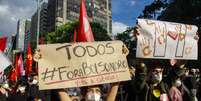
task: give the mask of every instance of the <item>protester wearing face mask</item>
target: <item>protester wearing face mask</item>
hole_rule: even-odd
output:
[[[164,101],[169,101],[170,99],[169,93],[168,92],[168,88],[166,84],[162,81],[163,79],[163,74],[164,66],[162,62],[158,61],[154,60],[156,61],[154,61],[149,65],[151,66],[150,69],[148,77],[151,77],[148,80],[148,84],[150,88],[149,92],[150,91],[149,93],[148,91],[149,96],[148,99],[151,99],[153,101],[159,101],[157,100]]]
[[[201,74],[199,69],[197,70],[198,74],[198,81],[197,79],[198,84],[198,88],[197,95],[198,101],[201,101]]]
[[[21,93],[25,93],[26,86],[24,86],[20,85],[17,90],[17,92]]]
[[[10,91],[9,89],[9,91],[7,101],[15,101],[16,97],[16,93],[18,88],[19,82],[17,86],[17,82],[15,81],[8,81]]]
[[[182,94],[180,89],[182,84],[181,78],[184,74],[185,76],[185,70],[184,69],[179,67],[174,67],[176,68],[172,69],[171,73],[167,76],[169,77],[168,81],[169,79],[168,83],[169,81],[168,85],[170,89],[170,91],[169,91],[172,101],[183,101]]]
[[[83,98],[82,101],[101,101],[101,90],[99,86],[90,86],[92,87],[83,88],[82,90],[83,94]]]
[[[142,60],[142,61],[137,64],[140,64],[136,66],[136,73],[135,78],[136,79],[132,80],[132,85],[133,85],[131,89],[134,91],[135,95],[133,95],[133,98],[128,100],[129,101],[170,101],[170,97],[167,89],[167,85],[163,83],[163,68],[164,66],[160,60],[156,60],[150,61],[147,62]]]
[[[11,94],[13,95],[7,98],[9,99],[6,101],[28,101],[27,97],[28,98],[26,91],[27,85],[26,83],[22,81],[18,81],[17,86],[16,93],[15,94]]]
[[[82,88],[81,93],[82,91],[82,96],[80,101],[115,101],[115,100],[117,93],[119,85],[119,83],[112,83],[111,86],[110,90],[109,90],[105,99],[102,98],[102,96],[103,96],[101,92],[102,92],[101,86],[99,85],[94,86],[90,86],[86,88]],[[73,101],[70,97],[68,93],[64,90],[61,90],[59,91],[60,101]]]
[[[7,92],[4,86],[4,84],[0,85],[0,97],[1,101],[6,101],[7,95],[6,97]]]
[[[8,96],[8,94],[11,90],[11,88],[10,88],[8,83],[6,81],[2,86],[6,91],[6,93],[7,91],[6,96]]]
[[[101,89],[97,86],[89,86],[87,90],[86,94],[82,95],[83,97],[81,98],[84,98],[80,101],[102,101],[101,99],[102,95],[100,92],[101,92]],[[110,90],[108,90],[107,96],[105,100],[104,101],[106,100],[107,101],[115,101],[117,93],[119,87],[119,83],[112,83],[111,86]],[[55,92],[57,92],[59,96],[59,100],[62,101],[72,101],[72,100],[69,95],[68,92],[67,93],[65,89],[60,89]],[[123,45],[122,48],[123,46],[122,50],[122,54],[127,55],[128,55],[129,51],[126,47],[126,46]]]
[[[199,89],[198,85],[199,87],[199,82],[197,82],[196,69],[192,68],[191,70],[190,68],[189,74],[183,81],[182,89],[183,97],[183,101],[198,101],[197,95],[199,95],[198,92],[198,87]]]
[[[36,73],[32,73],[31,76],[29,84],[28,94],[29,92],[29,99],[30,101],[34,101],[34,100],[39,98],[39,90],[38,81],[38,77]]]

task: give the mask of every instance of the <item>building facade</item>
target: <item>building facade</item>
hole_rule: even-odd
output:
[[[74,21],[79,20],[80,4],[80,0],[49,0],[48,3],[48,31],[50,32],[55,31],[55,30],[57,27],[66,23]],[[111,36],[112,32],[112,23],[111,6],[111,0],[85,0],[87,12],[90,21],[91,21],[99,23],[105,28],[110,36]]]
[[[40,34],[47,33],[47,7],[49,5],[45,2],[43,3],[42,3],[40,11],[40,25],[39,30]],[[37,25],[38,21],[38,12],[36,11],[32,17],[31,20],[31,29],[32,37],[31,35],[32,39],[32,40],[36,41],[37,37],[37,27],[38,23]]]
[[[21,50],[19,51],[24,51],[25,46],[24,41],[25,43],[25,33],[29,32],[31,27],[31,21],[26,19],[20,19],[17,24],[17,28],[16,43],[16,49]]]

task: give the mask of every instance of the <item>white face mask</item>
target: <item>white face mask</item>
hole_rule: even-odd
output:
[[[38,81],[34,79],[32,82],[32,84],[37,84],[38,82]]]
[[[9,88],[9,85],[8,84],[4,84],[3,87],[4,88]]]
[[[89,94],[87,97],[87,101],[100,101],[100,97],[102,97],[98,94]]]
[[[20,87],[18,88],[21,93],[24,93],[25,91],[25,87]]]
[[[180,87],[182,83],[180,79],[179,79],[175,81],[175,85],[176,87]]]
[[[162,75],[158,74],[160,75],[154,74],[156,75],[153,75],[152,79],[153,83],[158,83],[162,81]]]

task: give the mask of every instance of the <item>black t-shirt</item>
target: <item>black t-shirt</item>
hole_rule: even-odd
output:
[[[28,99],[27,94],[28,93],[23,93],[17,92],[19,93],[13,93],[8,96],[8,100],[6,101],[28,101],[27,97]]]
[[[6,95],[5,94],[1,94],[0,92],[0,101],[6,101]]]

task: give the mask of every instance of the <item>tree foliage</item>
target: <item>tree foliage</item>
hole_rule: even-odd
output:
[[[161,10],[166,8],[168,4],[168,1],[166,0],[155,0],[154,2],[149,5],[146,5],[143,11],[143,13],[138,17],[141,18],[147,18],[152,19],[156,18],[157,14],[156,16],[157,11],[160,12]]]
[[[189,24],[193,24],[198,26],[199,27],[199,31],[200,33],[201,21],[201,12],[200,14],[201,8],[201,0],[156,0],[158,1],[154,1],[152,4],[145,6],[145,7],[142,14],[138,17],[141,18],[157,19],[159,20],[175,22]],[[155,15],[158,14],[158,16],[152,16]],[[158,12],[156,12],[160,10],[162,11]]]
[[[74,34],[74,30],[76,29],[78,34],[78,29],[79,23],[78,21],[74,21],[76,22],[68,23],[57,28],[58,29],[54,32],[47,33],[45,36],[45,41],[48,43],[59,43],[72,42]],[[107,30],[104,29],[99,23],[93,22],[91,24],[93,34],[94,34],[95,41],[106,41],[111,40],[110,36],[107,34]]]
[[[161,11],[160,17],[159,15],[157,19],[162,20],[176,22],[190,24],[197,25],[199,27],[199,31],[200,33],[201,21],[201,12],[200,14],[201,8],[201,0],[172,0],[168,5],[166,9],[162,12]]]
[[[135,52],[136,46],[136,41],[134,36],[133,35],[134,28],[132,27],[128,27],[126,31],[125,29],[125,31],[121,33],[117,33],[116,38],[118,40],[119,40],[123,41],[125,45],[126,45],[129,50],[129,57],[134,58],[135,56],[136,50]]]
[[[111,39],[109,35],[106,33],[108,33],[107,30],[104,29],[99,23],[93,22],[92,21],[91,25],[95,40],[96,41],[110,41]]]

